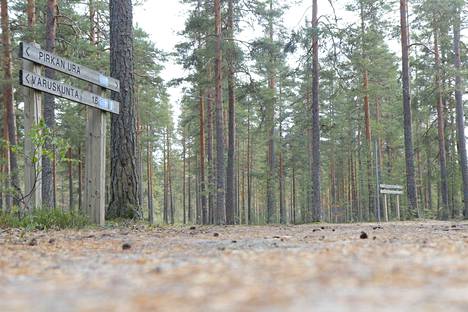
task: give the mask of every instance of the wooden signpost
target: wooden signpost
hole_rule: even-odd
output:
[[[102,91],[106,89],[116,92],[120,92],[120,82],[115,79],[41,49],[37,44],[29,43],[21,43],[19,56],[24,59],[23,68],[20,72],[20,83],[29,89],[25,102],[25,130],[31,129],[40,119],[41,92],[49,93],[87,106],[86,145],[84,197],[84,209],[92,222],[104,226],[105,218],[105,169],[106,117],[107,112],[118,114],[120,107],[119,103],[101,96]],[[30,197],[27,201],[33,203],[30,207],[37,208],[41,207],[40,196],[40,189],[38,185],[37,168],[30,162],[26,162],[25,177],[26,194]],[[91,92],[80,89],[64,83],[41,76],[41,66],[45,66],[93,84]],[[25,144],[26,158],[30,157],[30,153],[35,149],[29,139]]]
[[[397,195],[396,202],[396,210],[397,220],[400,220],[400,197],[403,193],[403,187],[399,185],[380,184],[380,193],[384,195],[384,216],[386,221],[388,222],[389,220],[388,216],[387,199],[387,195]]]
[[[26,207],[30,210],[39,209],[42,204],[42,195],[41,191],[42,187],[42,183],[39,177],[40,173],[36,165],[41,163],[41,159],[39,156],[34,162],[33,160],[35,155],[41,156],[42,151],[40,146],[34,146],[32,139],[28,134],[29,134],[34,126],[38,124],[41,118],[42,102],[41,92],[29,88],[25,88],[24,123],[25,139],[24,143],[25,165],[25,186],[24,193],[26,194],[25,203]],[[39,74],[41,71],[41,66],[27,60],[23,60],[23,69]]]

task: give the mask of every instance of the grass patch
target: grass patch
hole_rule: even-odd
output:
[[[82,228],[90,224],[87,217],[80,213],[76,212],[64,212],[60,210],[38,210],[21,218],[19,212],[4,213],[0,213],[0,228],[22,228],[28,230],[44,230],[55,229]]]

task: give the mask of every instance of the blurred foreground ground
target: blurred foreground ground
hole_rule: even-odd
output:
[[[334,225],[205,227],[153,228],[135,226],[130,229],[115,229],[71,231],[23,232],[19,230],[0,230],[0,311],[272,311],[468,311],[468,223],[413,222],[409,223]],[[368,239],[360,239],[362,230],[367,234]]]

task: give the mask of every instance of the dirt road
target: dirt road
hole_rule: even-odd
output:
[[[279,311],[468,311],[468,223],[425,222],[419,223],[340,225],[264,226],[156,228],[150,229],[143,226],[97,230],[32,232],[24,232],[17,230],[0,230],[0,311]]]

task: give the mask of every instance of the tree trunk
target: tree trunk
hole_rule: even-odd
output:
[[[27,8],[28,28],[28,34],[25,38],[30,42],[35,41],[34,28],[36,24],[36,1],[34,0],[27,0]]]
[[[280,223],[282,224],[286,224],[287,222],[286,202],[285,195],[285,178],[284,165],[283,152],[280,147],[279,156],[279,192],[280,196],[279,201],[280,207]]]
[[[462,96],[463,92],[463,86],[461,72],[460,41],[460,9],[458,9],[453,29],[454,37],[454,63],[456,71],[455,82],[456,115],[456,123],[458,143],[458,149],[461,172],[463,182],[464,218],[468,220],[468,174],[467,153],[465,131],[464,109]]]
[[[209,224],[208,212],[207,208],[206,199],[205,176],[205,123],[204,125],[205,119],[204,94],[201,90],[200,92],[199,97],[199,118],[200,126],[199,124],[200,134],[199,150],[200,154],[200,182],[201,204],[201,216],[202,224]]]
[[[55,182],[53,178],[53,166],[52,162],[53,160],[47,157],[42,157],[42,198],[43,206],[47,208],[53,208],[55,204],[54,192],[55,188]],[[53,53],[55,52],[55,45],[57,25],[56,17],[57,13],[57,0],[47,0],[47,7],[46,32],[46,50]],[[44,94],[44,120],[47,127],[53,131],[55,127],[55,96],[45,93]],[[52,79],[55,79],[55,71],[49,68],[45,68],[45,76]],[[51,143],[47,141],[44,147],[48,150],[55,150]]]
[[[153,167],[152,161],[153,157],[152,156],[152,150],[151,143],[149,139],[151,131],[150,125],[149,127],[148,125],[147,132],[148,137],[147,148],[147,192],[148,210],[148,214],[149,218],[148,219],[150,224],[154,224],[154,216],[153,195],[153,170],[152,165]]]
[[[71,146],[68,150],[68,159],[69,159],[67,164],[68,166],[68,176],[69,200],[69,210],[71,211],[73,210],[74,202],[73,183],[73,175],[72,156],[72,151]]]
[[[166,137],[168,136],[167,132],[166,130],[163,146],[164,144],[163,153],[163,174],[164,176],[163,181],[164,179],[163,185],[164,183],[163,190],[163,220],[164,224],[168,224],[169,223],[168,212],[168,169],[167,162],[168,164],[167,150],[168,150]]]
[[[182,136],[182,144],[183,148],[182,157],[183,165],[182,184],[182,198],[183,218],[183,224],[186,224],[186,134],[185,127]]]
[[[3,173],[6,178],[3,186],[5,189],[4,198],[5,196],[5,211],[10,212],[12,208],[13,203],[11,194],[9,190],[11,181],[10,178],[11,174],[10,173],[10,155],[9,151],[7,147],[5,147],[2,152],[2,154],[4,157],[4,162],[5,163],[1,164]],[[8,142],[9,138],[8,133],[8,120],[7,116],[9,116],[5,110],[3,117],[3,140]]]
[[[82,164],[81,147],[78,147],[78,209],[81,213],[82,211],[82,168]]]
[[[234,40],[234,33],[233,14],[234,16],[233,0],[228,0],[228,35],[230,38],[230,42],[228,56],[228,100],[229,98],[228,109],[229,116],[228,121],[228,153],[226,179],[226,224],[235,224],[235,194],[234,190],[235,176],[235,152],[236,154],[235,145],[236,140],[235,125],[235,76],[234,65],[235,59]]]
[[[321,220],[322,212],[321,206],[320,169],[320,115],[319,92],[319,60],[318,53],[319,55],[318,34],[318,9],[317,0],[313,0],[313,10],[312,25],[313,29],[312,48],[313,57],[312,72],[312,137],[313,135],[312,144],[313,151],[312,154],[312,180],[313,184],[312,217],[311,221],[316,222]]]
[[[247,130],[247,219],[246,224],[250,225],[251,223],[252,225],[252,187],[251,166],[252,162],[251,135],[251,124],[250,120],[251,108],[251,103],[248,103]]]
[[[216,103],[216,164],[217,162],[216,171],[216,191],[217,195],[216,199],[215,218],[215,224],[224,224],[226,220],[225,199],[225,183],[224,148],[223,112],[222,95],[222,51],[221,47],[222,41],[222,32],[221,7],[220,0],[214,0],[215,20],[216,46],[215,75],[216,97],[215,95]]]
[[[441,80],[441,65],[438,40],[438,32],[434,24],[434,49],[435,55],[436,79],[436,95],[437,101],[436,105],[437,111],[438,136],[439,146],[440,184],[441,188],[440,191],[442,200],[439,218],[444,219],[448,219],[448,211],[449,207],[447,174],[446,159],[445,132],[445,124],[444,109]]]
[[[107,215],[111,218],[143,218],[139,198],[139,175],[136,157],[137,153],[136,128],[136,109],[134,99],[133,40],[133,17],[131,0],[115,0],[109,2],[110,10],[110,40],[111,62],[111,76],[120,80],[120,93],[112,92],[112,99],[121,103],[120,115],[112,114],[111,119],[111,163],[110,170],[111,174],[110,201]]]
[[[189,153],[187,162],[188,170],[188,186],[187,184],[188,190],[188,219],[189,223],[193,223],[192,203],[191,186],[192,177],[191,174],[191,160],[190,151]]]
[[[275,145],[274,138],[275,122],[276,82],[275,75],[276,77],[274,51],[271,50],[269,56],[268,81],[268,87],[270,90],[270,98],[266,108],[266,122],[268,146],[267,155],[267,160],[268,164],[267,171],[267,183],[266,187],[267,205],[267,210],[266,223],[275,223],[275,213],[276,209],[275,196],[275,169],[276,165],[275,152]],[[269,32],[269,37],[270,43],[273,47],[274,34],[273,17],[273,1],[270,0]]]
[[[208,185],[207,189],[208,197],[208,223],[213,223],[214,198],[215,185],[214,180],[214,175],[213,152],[213,116],[212,97],[212,93],[210,89],[208,89],[207,94],[207,104],[206,113],[207,137],[206,148],[208,171]],[[209,67],[208,72],[208,76],[211,77],[211,70]]]
[[[174,211],[175,211],[173,194],[172,181],[172,175],[171,154],[171,138],[170,134],[172,133],[168,127],[167,129],[167,134],[166,138],[167,142],[167,164],[168,186],[168,193],[169,197],[168,200],[168,204],[170,208],[169,212],[170,218],[170,224],[173,225],[174,223]]]
[[[11,42],[11,35],[9,23],[8,6],[7,0],[1,0],[1,21],[2,35],[3,57],[3,62],[2,62],[4,78],[3,99],[7,118],[9,149],[11,186],[15,194],[14,199],[14,204],[17,205],[19,204],[18,196],[21,192],[18,175],[18,170],[17,155],[14,150],[17,143],[17,138],[16,117],[14,105],[12,73],[12,60],[11,53],[12,49]]]
[[[296,185],[296,180],[295,167],[293,167],[292,172],[292,202],[291,222],[294,224],[296,224],[296,216],[297,210],[296,208],[297,204]]]
[[[414,158],[414,153],[412,133],[412,113],[411,106],[410,83],[409,54],[409,45],[407,17],[407,0],[400,0],[400,18],[402,54],[402,77],[403,99],[404,131],[406,169],[407,191],[409,208],[411,213],[419,217],[419,212],[417,204],[415,179]]]

